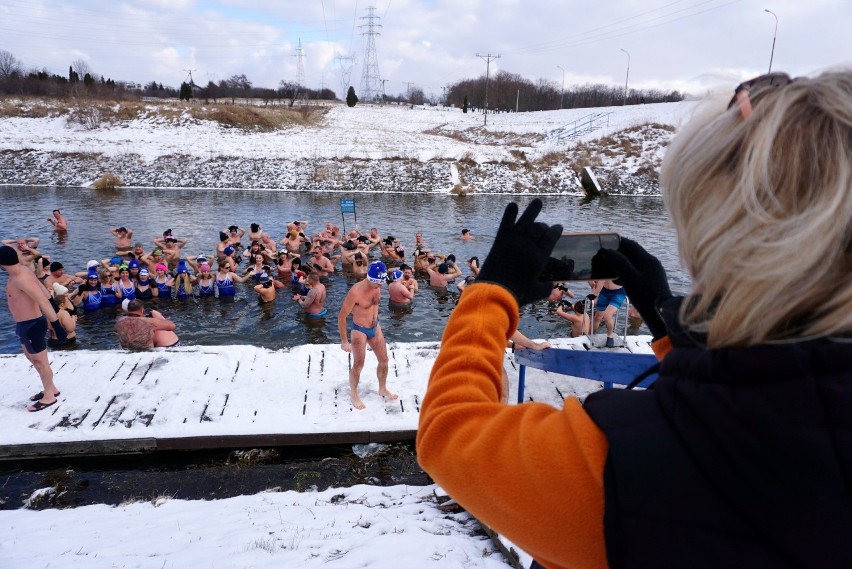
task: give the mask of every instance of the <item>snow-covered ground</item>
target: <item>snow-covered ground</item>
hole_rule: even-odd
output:
[[[166,108],[149,105],[142,114],[130,120],[103,122],[91,129],[69,120],[69,115],[43,111],[36,117],[0,116],[0,183],[71,185],[88,185],[107,170],[117,173],[125,185],[167,187],[222,187],[333,191],[448,191],[453,185],[449,165],[459,163],[462,182],[479,192],[534,193],[580,191],[575,172],[587,165],[633,173],[644,166],[657,167],[670,134],[690,115],[695,103],[685,102],[634,106],[521,113],[489,114],[487,127],[482,114],[441,107],[369,106],[332,106],[315,126],[296,125],[267,132],[251,132],[196,118],[176,104]],[[626,131],[635,144],[633,153],[622,143],[615,144],[610,135]],[[614,193],[646,193],[656,188],[642,188],[637,192],[613,184]],[[590,151],[587,142],[600,141],[606,151]],[[6,101],[23,108],[41,102]],[[669,128],[640,129],[651,124]]]
[[[74,569],[307,568],[406,568],[464,567],[470,569],[504,568],[509,566],[469,514],[440,511],[436,498],[443,493],[434,486],[418,487],[405,486],[379,487],[360,485],[317,492],[273,491],[215,501],[185,501],[163,496],[115,507],[98,505],[65,510],[35,511],[0,511],[0,566],[5,569],[56,568]]]

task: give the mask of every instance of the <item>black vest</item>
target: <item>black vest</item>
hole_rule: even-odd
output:
[[[852,341],[848,338],[710,351],[693,345],[677,346],[662,362],[659,380],[647,391],[606,390],[589,395],[584,406],[606,435],[610,446],[604,473],[605,495],[605,535],[609,565],[613,568],[785,567],[852,568]]]

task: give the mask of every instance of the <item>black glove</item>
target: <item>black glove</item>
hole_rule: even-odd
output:
[[[549,226],[535,220],[542,208],[542,200],[534,199],[516,222],[518,207],[517,203],[510,203],[506,208],[491,249],[483,264],[476,281],[495,283],[507,288],[516,298],[520,306],[545,298],[549,295],[552,289],[552,283],[539,281],[539,276],[562,232],[562,225]]]
[[[631,301],[645,321],[655,340],[667,335],[666,327],[657,308],[662,301],[672,296],[665,271],[659,260],[634,241],[622,237],[618,250],[602,249],[592,258],[593,272],[596,264],[605,263],[619,275],[619,279]]]
[[[591,293],[586,296],[586,299],[592,301],[596,300],[597,296],[598,295],[592,294]]]
[[[58,319],[49,323],[56,337],[55,345],[62,345],[68,343],[68,337],[66,331]]]

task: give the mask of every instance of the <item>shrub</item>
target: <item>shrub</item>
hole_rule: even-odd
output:
[[[111,172],[106,172],[92,184],[95,190],[113,190],[124,184],[118,176]]]

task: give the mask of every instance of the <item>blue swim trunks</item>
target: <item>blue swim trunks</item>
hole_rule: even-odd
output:
[[[16,323],[15,329],[21,343],[29,354],[37,354],[47,349],[47,342],[46,338],[47,332],[47,320],[43,315],[38,318]]]
[[[596,311],[604,311],[608,306],[612,306],[617,310],[623,304],[626,299],[626,293],[623,287],[613,290],[605,288],[602,288],[598,296],[595,308]]]
[[[328,312],[328,311],[327,307],[323,307],[323,308],[320,312],[316,313],[306,313],[306,316],[316,318],[321,318],[326,316]]]
[[[374,338],[376,334],[376,330],[378,323],[371,327],[365,327],[358,325],[353,322],[352,327],[352,331],[356,330],[364,334],[367,338],[369,340]]]

